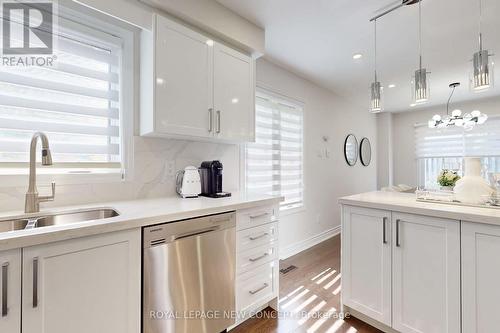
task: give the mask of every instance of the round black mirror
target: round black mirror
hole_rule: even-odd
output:
[[[372,155],[371,148],[371,144],[368,138],[363,138],[360,143],[360,150],[359,152],[360,156],[360,160],[363,166],[367,166],[370,164],[371,160],[371,153]]]
[[[349,134],[346,138],[345,140],[344,147],[344,156],[346,161],[349,166],[353,166],[356,164],[358,157],[358,142],[356,138],[353,134]]]

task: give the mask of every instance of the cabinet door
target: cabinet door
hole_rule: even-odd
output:
[[[0,332],[17,333],[21,333],[21,250],[19,249],[1,252],[0,253]]]
[[[463,222],[462,227],[462,302],[463,325],[462,333],[467,333],[498,332],[500,325],[500,318],[497,311],[500,307],[500,290],[499,286],[500,276],[500,267],[499,263],[500,247],[500,227],[491,225]]]
[[[393,213],[393,284],[393,328],[401,332],[422,333],[453,333],[460,332],[460,242],[459,221],[398,213]]]
[[[141,271],[141,254],[140,231],[138,229],[35,246],[23,249],[23,286],[22,319],[23,333],[84,333],[95,332],[118,333],[140,333],[141,299],[140,275]]]
[[[218,43],[214,47],[214,94],[215,124],[216,136],[221,139],[233,141],[254,141],[255,121],[255,99],[254,62],[250,57]]]
[[[194,31],[160,16],[156,16],[155,67],[155,104],[154,108],[155,116],[155,132],[163,134],[183,135],[201,137],[208,137],[213,135],[210,131],[212,100],[213,42],[208,42],[208,38]]]
[[[380,210],[343,206],[342,245],[342,303],[362,313],[387,325],[391,325],[391,212]]]

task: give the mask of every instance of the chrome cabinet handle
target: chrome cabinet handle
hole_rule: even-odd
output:
[[[400,219],[397,219],[396,222],[396,247],[400,247]]]
[[[269,233],[265,233],[263,234],[255,237],[251,237],[250,235],[249,239],[253,241],[256,240],[257,240],[266,236],[270,234]]]
[[[264,254],[256,258],[249,258],[249,261],[254,262],[258,261],[268,256],[270,254],[268,253],[264,253]]]
[[[208,127],[208,131],[210,134],[213,130],[213,108],[209,108],[208,111],[209,116]]]
[[[217,128],[216,132],[218,135],[221,131],[221,111],[219,110],[218,109],[216,113],[217,117]]]
[[[255,290],[251,291],[248,292],[253,295],[263,290],[269,286],[267,283],[263,283],[265,284],[261,287]]]
[[[268,212],[264,212],[266,213],[262,213],[257,215],[252,215],[248,216],[251,218],[249,219],[254,219],[262,217],[269,215],[269,213]]]
[[[33,308],[37,308],[38,304],[38,257],[34,257],[36,258],[33,258],[33,296],[32,303]]]
[[[8,313],[8,269],[9,263],[7,262],[3,264],[2,265],[2,288],[1,286],[2,292],[2,300],[1,315],[2,317],[6,317]]]
[[[387,218],[385,217],[383,217],[383,244],[387,244],[386,235],[386,222]]]

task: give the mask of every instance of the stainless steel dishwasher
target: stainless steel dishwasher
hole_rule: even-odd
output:
[[[152,226],[143,229],[143,333],[219,333],[235,323],[234,317],[230,315],[235,309],[235,278],[236,252],[235,213],[231,212]]]

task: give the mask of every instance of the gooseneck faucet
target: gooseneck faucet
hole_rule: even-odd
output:
[[[52,165],[52,159],[47,136],[41,132],[35,132],[32,137],[30,147],[29,187],[25,197],[25,213],[30,213],[39,212],[40,208],[39,206],[40,202],[53,201],[55,197],[55,182],[52,182],[52,194],[49,196],[39,196],[36,185],[36,148],[38,139],[40,138],[42,145],[42,165],[47,166]]]

